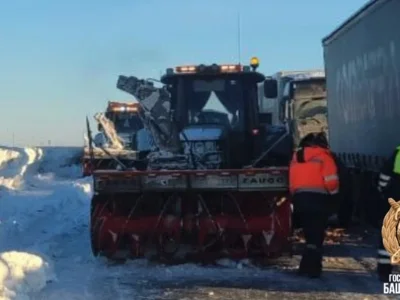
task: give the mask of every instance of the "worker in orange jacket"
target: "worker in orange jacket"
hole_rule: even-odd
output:
[[[293,200],[294,212],[297,216],[304,233],[306,242],[306,247],[302,257],[299,269],[299,274],[306,275],[313,278],[320,277],[322,270],[322,265],[323,243],[325,236],[325,232],[330,212],[332,196],[338,193],[339,185],[338,172],[336,164],[332,155],[328,148],[328,143],[325,134],[320,133],[316,134],[310,134],[303,138],[294,154],[291,162],[289,171],[290,191]]]

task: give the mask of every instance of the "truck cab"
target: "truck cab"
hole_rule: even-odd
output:
[[[294,147],[297,147],[300,140],[309,133],[314,132],[324,132],[328,135],[327,112],[326,89],[326,81],[324,76],[307,77],[303,76],[299,78],[294,77],[294,78],[285,84],[282,97],[279,103],[279,118],[281,122],[285,124],[288,131],[291,135],[293,137]]]
[[[283,97],[285,86],[294,79],[298,79],[310,77],[324,77],[325,75],[324,70],[318,69],[312,69],[308,70],[303,70],[281,71],[277,72],[271,75],[270,78],[275,79],[277,86],[277,93],[276,97],[263,97],[260,91],[260,105],[261,113],[269,116],[269,123],[274,126],[282,126],[283,124],[279,116],[279,104]]]
[[[174,69],[168,68],[160,81],[166,85],[171,95],[171,110],[173,114],[174,121],[181,133],[181,141],[186,144],[190,144],[198,156],[204,155],[206,152],[221,153],[223,164],[214,167],[239,168],[255,159],[262,151],[262,141],[265,137],[265,131],[259,120],[258,93],[258,84],[262,82],[270,88],[265,88],[265,94],[269,97],[276,97],[277,90],[276,82],[272,82],[256,70],[258,62],[255,58],[250,66],[244,66],[239,64],[225,65],[214,64],[210,65],[203,65],[179,66]]]
[[[136,136],[137,132],[143,128],[143,124],[139,115],[140,111],[140,107],[139,103],[125,102],[115,102],[109,101],[105,113],[105,117],[111,121],[114,125],[115,130],[118,135],[122,140],[126,149],[136,149]],[[104,137],[103,130],[101,124],[98,124],[98,130]]]

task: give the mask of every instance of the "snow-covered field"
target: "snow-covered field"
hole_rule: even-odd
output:
[[[91,178],[81,178],[81,169],[78,162],[81,150],[77,148],[12,148],[0,147],[0,300],[11,299],[75,300],[94,299],[102,300],[111,299],[291,299],[377,299],[381,297],[382,287],[373,274],[374,249],[368,247],[343,250],[349,257],[327,258],[325,263],[326,271],[322,279],[317,280],[301,279],[292,274],[292,265],[280,265],[274,268],[261,269],[249,266],[237,265],[221,267],[203,267],[190,264],[175,266],[154,265],[144,260],[140,260],[117,266],[112,266],[100,259],[94,259],[90,251],[88,227],[90,198],[92,193]]]

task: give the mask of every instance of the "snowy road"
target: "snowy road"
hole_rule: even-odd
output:
[[[320,279],[313,280],[296,277],[293,270],[298,262],[297,255],[291,260],[282,260],[276,266],[259,268],[239,265],[219,267],[203,267],[190,264],[174,266],[162,266],[141,260],[114,267],[101,260],[93,258],[90,251],[88,227],[91,186],[90,178],[79,178],[80,166],[71,164],[71,159],[79,154],[78,149],[51,149],[0,149],[0,299],[20,299],[67,300],[145,299],[331,299],[387,299],[382,294],[382,286],[374,275],[374,247],[370,242],[353,243],[357,236],[352,234],[339,246],[327,246],[324,276]]]

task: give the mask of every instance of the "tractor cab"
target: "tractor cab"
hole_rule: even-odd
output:
[[[214,151],[218,148],[225,157],[223,166],[227,168],[239,168],[255,159],[262,151],[262,141],[265,137],[263,127],[259,123],[258,93],[258,84],[265,81],[265,76],[257,71],[258,60],[253,58],[251,66],[235,65],[204,65],[182,66],[166,70],[166,74],[161,78],[161,82],[165,84],[171,95],[171,111],[173,115],[174,123],[178,125],[179,129],[183,134],[182,140],[194,143],[194,149],[201,151]],[[264,83],[271,88],[265,90],[269,97],[276,95],[276,85]]]

